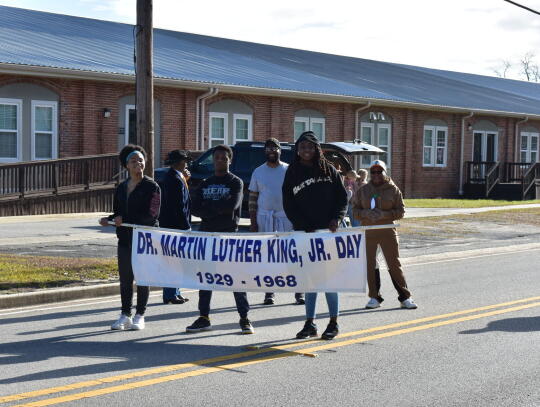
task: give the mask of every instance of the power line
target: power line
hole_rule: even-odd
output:
[[[503,0],[516,6],[522,8],[538,15],[540,15],[540,12],[539,12],[535,10],[520,4],[510,0]]]

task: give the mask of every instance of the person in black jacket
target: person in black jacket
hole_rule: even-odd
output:
[[[124,223],[129,223],[150,226],[158,226],[158,220],[160,205],[160,188],[154,180],[144,175],[146,153],[142,147],[129,144],[122,149],[119,155],[120,164],[127,169],[129,177],[117,187],[114,198],[112,215],[100,219],[99,223],[103,226],[107,226],[109,221],[114,221],[118,240],[118,265],[120,280],[120,288],[122,308],[120,318],[110,328],[114,330],[123,330],[128,329],[139,330],[145,327],[144,315],[149,295],[149,287],[143,286],[137,286],[137,301],[135,318],[131,319],[131,312],[133,297],[133,284],[134,278],[131,260],[132,236],[132,228],[120,226]]]
[[[192,196],[192,213],[202,219],[199,231],[216,232],[237,232],[239,224],[243,193],[243,183],[241,179],[228,171],[233,156],[232,149],[225,145],[217,145],[213,151],[213,160],[215,175],[204,180]],[[201,315],[194,323],[186,328],[186,332],[195,332],[212,330],[209,316],[212,291],[206,290],[200,290],[198,308]],[[246,292],[233,292],[238,312],[240,316],[240,325],[242,334],[251,334],[255,332],[248,317],[249,305]]]
[[[325,159],[318,140],[313,132],[309,131],[301,134],[295,145],[296,154],[286,173],[282,189],[283,195],[283,207],[288,218],[292,223],[295,230],[299,231],[312,232],[318,229],[328,229],[332,232],[336,231],[345,214],[347,206],[347,194],[340,175],[331,163]],[[317,336],[317,328],[313,321],[315,317],[317,293],[306,293],[305,297],[306,307],[306,321],[302,330],[295,336],[299,339]],[[322,335],[322,339],[332,339],[338,334],[339,330],[337,319],[339,312],[339,298],[337,293],[325,293],[330,315],[330,322]]]
[[[190,199],[187,181],[189,177],[189,172],[186,167],[190,157],[187,152],[179,150],[172,150],[168,155],[165,164],[170,166],[163,179],[160,184],[161,190],[161,206],[159,220],[160,227],[172,229],[187,230],[191,229]],[[182,304],[190,300],[182,296],[179,288],[169,287],[163,287],[163,303]]]

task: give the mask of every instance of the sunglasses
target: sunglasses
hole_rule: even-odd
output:
[[[384,172],[381,170],[374,170],[370,171],[370,174],[381,174]]]

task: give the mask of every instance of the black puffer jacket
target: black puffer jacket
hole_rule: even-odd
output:
[[[118,216],[122,216],[123,223],[128,223],[149,226],[159,226],[158,220],[160,205],[160,189],[157,183],[151,178],[144,176],[140,183],[138,184],[128,197],[127,194],[127,186],[129,179],[123,182],[117,187],[113,203],[113,209],[114,213],[108,217],[111,220]],[[132,241],[132,228],[126,227],[117,227],[116,231],[119,246],[131,247]]]

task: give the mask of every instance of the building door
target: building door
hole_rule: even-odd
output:
[[[520,162],[525,163],[529,163],[538,162],[539,133],[522,132],[521,135],[520,161]]]
[[[473,137],[473,162],[478,163],[483,162],[492,163],[497,161],[497,134],[489,131],[475,131]],[[486,172],[489,167],[488,165],[480,165],[473,177],[478,177],[483,178],[486,174]]]

